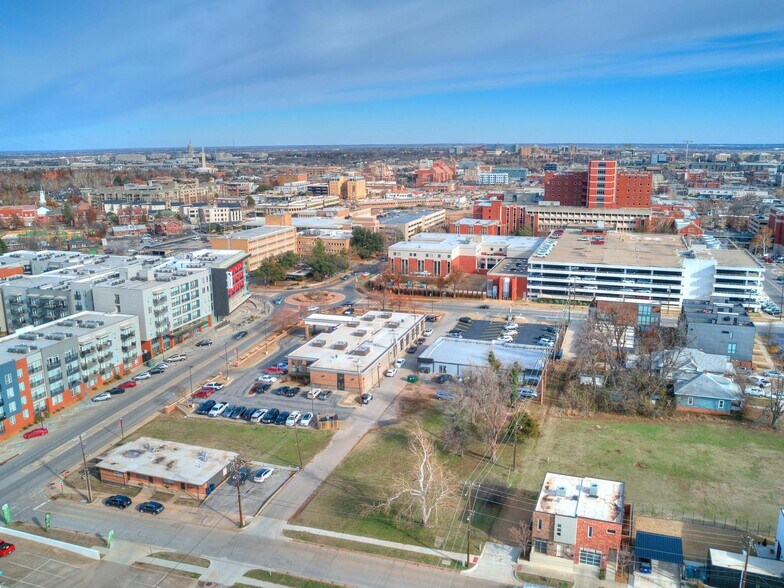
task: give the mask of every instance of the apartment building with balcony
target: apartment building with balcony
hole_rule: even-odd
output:
[[[36,413],[51,413],[82,399],[91,388],[110,381],[142,364],[142,352],[138,317],[125,314],[108,314],[96,312],[81,312],[41,326],[27,328],[16,334],[0,338],[0,440],[11,436],[35,423]]]
[[[211,277],[209,268],[183,268],[164,266],[152,268],[129,278],[121,277],[93,286],[93,299],[96,310],[134,315],[139,317],[139,330],[142,343],[142,350],[145,360],[171,347],[211,324],[214,315]]]
[[[759,309],[764,269],[747,251],[711,249],[689,244],[679,236],[608,233],[596,238],[577,230],[564,232],[560,237],[546,239],[528,261],[528,298],[542,300],[553,299],[589,301],[599,296],[610,300],[655,302],[666,308],[679,308],[685,298],[707,299],[715,295],[720,295],[749,309]]]

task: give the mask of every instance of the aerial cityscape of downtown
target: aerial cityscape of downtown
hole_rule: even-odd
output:
[[[387,588],[784,588],[784,10],[778,1],[496,0],[154,1],[120,2],[32,0],[0,4],[0,469],[0,588],[296,587]]]

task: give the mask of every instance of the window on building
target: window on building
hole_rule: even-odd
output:
[[[692,406],[694,403],[694,398],[692,397],[687,397],[687,404],[688,406]]]
[[[540,531],[541,531],[543,526],[542,524],[542,520],[540,519],[538,519],[537,522],[537,530]]]
[[[4,379],[4,381],[6,385],[10,385],[12,382],[12,375],[10,374],[5,374]]]
[[[539,540],[535,540],[534,543],[534,551],[537,553],[546,554],[547,552],[547,541]]]
[[[559,522],[557,525],[556,523],[556,530],[555,534],[557,537],[561,537],[562,533],[562,526]]]
[[[731,356],[735,354],[737,349],[737,344],[735,343],[729,343],[727,349],[727,354]]]
[[[593,530],[592,526],[589,526],[587,530],[587,535],[589,538],[593,537]]]
[[[718,408],[724,408],[725,404],[725,401],[723,400],[718,400]]]

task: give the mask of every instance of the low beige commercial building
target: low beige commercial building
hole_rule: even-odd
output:
[[[242,231],[228,235],[210,236],[211,248],[221,250],[240,250],[249,254],[248,265],[248,271],[255,271],[264,260],[288,252],[296,252],[296,228],[289,226],[265,226]]]

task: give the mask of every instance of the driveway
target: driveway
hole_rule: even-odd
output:
[[[248,465],[251,469],[251,477],[240,486],[240,493],[244,517],[254,516],[268,499],[286,482],[295,470],[276,465],[272,465],[255,462]],[[229,518],[238,520],[238,500],[237,487],[226,482],[213,491],[199,509],[204,510],[211,510]],[[274,467],[274,472],[272,476],[262,483],[254,483],[251,478],[263,467]]]

